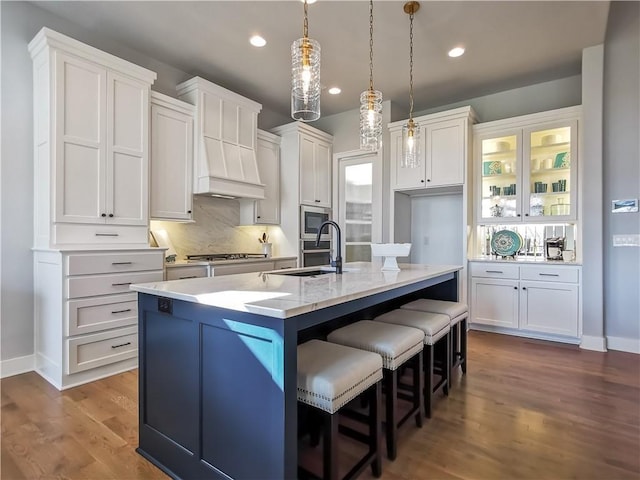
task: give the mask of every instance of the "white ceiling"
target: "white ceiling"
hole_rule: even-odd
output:
[[[416,111],[503,90],[581,73],[581,49],[604,42],[609,3],[600,1],[423,1],[414,21],[414,90]],[[299,1],[236,1],[181,1],[82,1],[38,1],[37,5],[103,36],[110,37],[131,48],[193,75],[199,75],[261,103],[268,109],[288,117],[290,106],[290,44],[302,35],[303,4]],[[309,6],[309,36],[320,42],[322,50],[321,84],[327,88],[336,85],[343,89],[341,95],[334,96],[322,91],[322,116],[358,108],[359,94],[368,87],[368,40],[369,26],[368,1],[342,1],[320,0]],[[384,99],[408,108],[409,20],[403,9],[404,1],[374,1],[374,86],[383,92]],[[251,46],[247,39],[257,32],[267,39],[267,45],[260,49]],[[448,49],[460,44],[466,47],[466,54],[455,60],[447,56]]]

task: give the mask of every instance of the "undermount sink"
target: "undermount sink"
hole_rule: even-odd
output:
[[[280,275],[297,276],[305,277],[310,276],[314,276],[335,273],[335,270],[319,270],[297,271],[289,271],[283,270],[285,271],[276,271],[271,273]]]

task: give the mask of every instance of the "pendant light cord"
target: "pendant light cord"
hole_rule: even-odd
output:
[[[410,101],[409,120],[412,120],[413,104],[413,26],[414,10],[412,9],[410,13],[410,60],[409,64],[410,68]]]
[[[370,50],[370,78],[369,89],[372,93],[374,91],[373,80],[373,0],[370,0],[370,14],[369,19],[370,27],[369,31],[370,35],[370,40],[369,44]]]
[[[307,0],[304,0],[304,11],[303,32],[303,36],[304,38],[308,38],[308,4]]]

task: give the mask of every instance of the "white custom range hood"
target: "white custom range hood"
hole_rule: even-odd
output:
[[[261,182],[256,157],[257,131],[257,117],[262,105],[199,77],[195,77],[177,86],[177,91],[179,98],[196,106],[196,113],[194,133],[194,194],[206,194],[214,196],[255,199],[264,199],[264,186]]]

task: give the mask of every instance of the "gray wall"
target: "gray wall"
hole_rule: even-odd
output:
[[[634,339],[635,349],[639,348],[640,326],[640,247],[612,247],[612,236],[618,234],[640,234],[640,213],[611,213],[611,199],[640,198],[640,2],[611,2],[605,45],[604,68],[604,174],[603,182],[604,198],[604,280],[605,333],[610,347],[621,339]]]

